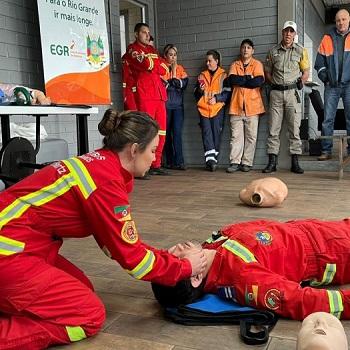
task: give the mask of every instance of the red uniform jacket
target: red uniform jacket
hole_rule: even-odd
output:
[[[219,294],[224,297],[234,299],[240,304],[247,305],[260,309],[269,309],[284,317],[301,320],[311,313],[318,311],[329,312],[339,317],[350,319],[350,290],[334,290],[318,289],[310,287],[331,284],[342,284],[350,282],[349,266],[350,262],[350,221],[348,219],[338,222],[324,222],[316,220],[294,221],[284,223],[268,221],[258,221],[235,224],[223,228],[221,232],[222,236],[214,240],[208,240],[204,247],[210,249],[218,249],[205,284],[205,291]],[[308,281],[311,286],[301,287],[302,281]]]
[[[128,46],[125,57],[128,63],[136,84],[136,94],[138,99],[155,100],[167,101],[167,96],[165,86],[160,77],[164,75],[168,72],[168,68],[164,60],[159,55],[156,49],[150,45],[143,46],[136,41]]]
[[[101,149],[84,155],[55,163],[35,173],[0,194],[0,266],[11,264],[11,258],[17,254],[35,255],[43,258],[50,263],[50,259],[55,259],[58,250],[62,244],[62,238],[71,237],[79,238],[93,235],[101,249],[110,257],[116,260],[129,274],[138,279],[155,281],[173,286],[178,280],[191,276],[191,267],[188,260],[180,260],[164,251],[157,250],[140,241],[131,213],[128,195],[133,186],[133,177],[121,166],[118,156],[110,151]]]

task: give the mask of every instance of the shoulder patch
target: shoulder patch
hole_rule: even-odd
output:
[[[114,213],[118,221],[122,221],[122,222],[126,221],[130,221],[131,219],[130,209],[130,205],[123,205],[125,206],[120,206],[114,207]]]
[[[265,245],[271,245],[273,239],[271,234],[267,231],[258,231],[255,235],[256,239],[260,244]]]
[[[269,289],[266,293],[264,298],[264,302],[266,307],[272,310],[275,310],[280,309],[281,305],[281,302],[282,298],[280,290],[276,289]]]
[[[130,244],[133,244],[137,242],[138,240],[138,235],[135,223],[131,220],[129,221],[125,221],[121,231],[121,236],[124,241]]]

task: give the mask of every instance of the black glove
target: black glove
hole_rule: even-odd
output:
[[[298,90],[302,90],[303,88],[303,83],[301,79],[302,78],[298,78],[296,84]]]

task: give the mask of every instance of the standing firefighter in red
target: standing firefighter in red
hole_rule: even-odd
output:
[[[135,42],[129,45],[125,56],[133,75],[135,81],[136,87],[135,97],[137,106],[139,111],[147,112],[153,118],[157,121],[160,127],[159,134],[159,144],[156,153],[156,158],[151,167],[150,174],[159,175],[166,175],[168,174],[161,166],[162,153],[165,141],[166,129],[166,108],[165,103],[167,99],[165,84],[160,77],[168,73],[168,68],[166,63],[159,55],[157,51],[153,46],[149,45],[150,35],[149,25],[145,23],[138,23],[135,27]]]
[[[65,344],[81,340],[98,333],[105,319],[105,310],[87,277],[76,267],[58,253],[65,237],[81,238],[92,235],[106,255],[115,260],[134,278],[172,285],[179,280],[201,271],[207,263],[201,251],[190,255],[185,259],[179,259],[165,251],[160,251],[141,242],[131,212],[128,198],[133,186],[133,175],[142,176],[149,168],[158,144],[158,124],[146,114],[139,112],[124,112],[120,114],[108,109],[99,125],[99,130],[104,137],[104,148],[80,156],[54,163],[28,177],[0,194],[0,349],[21,349],[32,350],[43,349],[54,344]]]

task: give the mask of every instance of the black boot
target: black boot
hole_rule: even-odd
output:
[[[273,154],[269,154],[269,160],[268,164],[262,172],[265,173],[269,173],[274,172],[278,169],[276,169],[277,161],[277,155]]]
[[[294,154],[293,153],[291,160],[291,172],[293,172],[299,174],[303,174],[304,172],[304,170],[299,166],[298,159],[298,155]]]

